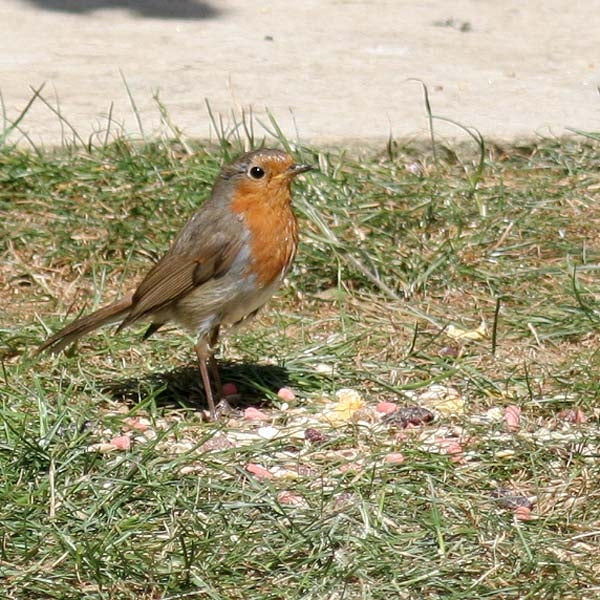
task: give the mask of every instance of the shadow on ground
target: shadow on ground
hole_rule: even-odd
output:
[[[216,17],[222,12],[210,4],[200,0],[25,0],[30,4],[44,10],[80,14],[106,9],[125,9],[134,14],[142,17],[168,19],[207,19]]]
[[[197,367],[195,364],[162,373],[153,373],[146,376],[118,381],[107,381],[98,383],[103,392],[111,396],[114,400],[135,404],[153,399],[158,406],[165,407],[206,408],[206,402]],[[287,369],[278,366],[228,362],[219,362],[219,369],[223,383],[235,383],[240,393],[240,400],[231,403],[235,408],[243,408],[250,405],[257,406],[268,404],[265,394],[268,390],[274,393],[289,383],[289,375]]]

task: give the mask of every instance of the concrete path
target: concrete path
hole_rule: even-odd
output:
[[[417,77],[427,84],[434,113],[477,127],[485,137],[503,140],[565,134],[568,127],[600,131],[600,1],[596,0],[454,0],[253,0],[2,0],[0,7],[0,90],[9,119],[14,119],[32,96],[31,88],[45,83],[43,98],[55,105],[83,137],[104,129],[112,102],[112,119],[130,133],[138,132],[120,70],[136,102],[146,136],[158,133],[161,118],[152,94],[158,90],[173,123],[191,137],[208,137],[212,131],[204,99],[227,120],[232,113],[250,109],[261,120],[267,106],[288,135],[319,143],[376,143],[392,134],[397,137],[423,137],[428,130],[420,85],[408,79]],[[20,126],[36,143],[55,144],[65,135],[55,114],[38,99]],[[440,132],[464,137],[459,131],[440,125]]]

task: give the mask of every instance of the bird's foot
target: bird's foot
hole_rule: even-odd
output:
[[[215,421],[219,421],[221,418],[238,414],[239,412],[235,407],[235,403],[240,400],[241,396],[240,394],[232,394],[221,398],[215,406],[214,415],[210,415],[210,411],[204,411],[208,420]]]

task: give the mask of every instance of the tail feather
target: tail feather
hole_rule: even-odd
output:
[[[131,293],[123,298],[111,304],[106,306],[91,314],[76,320],[65,327],[47,339],[37,348],[36,354],[49,350],[53,353],[58,353],[84,335],[102,326],[120,321],[126,317],[131,308],[133,294]]]

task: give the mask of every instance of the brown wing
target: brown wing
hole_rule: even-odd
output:
[[[228,271],[244,244],[244,238],[230,231],[227,235],[221,231],[207,236],[203,242],[188,240],[188,244],[184,245],[186,251],[182,253],[177,244],[150,270],[133,295],[132,307],[127,317],[119,326],[119,330],[137,320],[156,312],[189,293],[193,289],[214,278],[220,277]],[[184,229],[178,239],[187,231]]]

